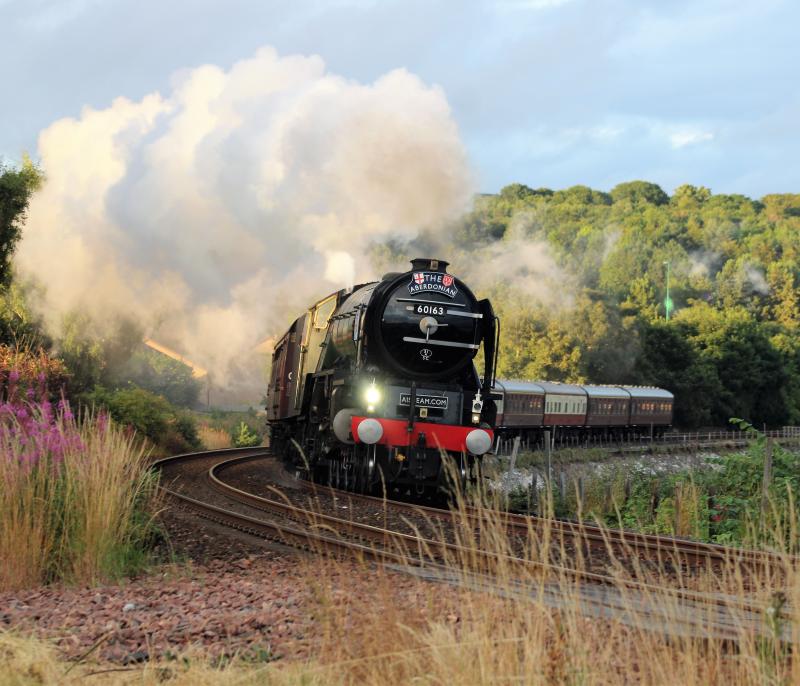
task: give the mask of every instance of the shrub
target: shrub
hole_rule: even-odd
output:
[[[232,447],[232,438],[228,432],[205,425],[201,425],[198,432],[201,443],[206,449],[222,449]]]
[[[101,387],[96,387],[92,393],[85,396],[85,400],[92,404],[106,409],[114,420],[124,426],[130,426],[140,434],[147,437],[155,444],[160,444],[165,438],[172,409],[168,402],[162,397],[145,390],[137,388],[109,391]]]
[[[0,344],[0,395],[6,399],[44,397],[52,401],[58,399],[69,377],[68,371],[61,360],[49,357],[42,349],[34,350]]]
[[[138,387],[143,388],[166,398],[171,404],[183,407],[191,407],[196,405],[204,383],[193,376],[192,369],[185,364],[144,346],[140,345],[120,368],[114,371],[112,384],[123,385],[125,381],[130,381]]]
[[[175,454],[198,449],[201,445],[194,420],[189,414],[177,411],[166,399],[149,391],[135,387],[111,391],[97,386],[92,393],[84,396],[83,400],[88,405],[107,409],[112,418],[121,425],[130,427],[167,453]]]
[[[20,588],[57,579],[86,582],[133,571],[145,562],[145,544],[153,529],[151,515],[156,499],[156,480],[147,468],[147,455],[131,434],[108,420],[104,413],[89,416],[79,425],[65,402],[54,409],[47,400],[35,403],[5,401],[0,409],[0,557],[0,589]]]
[[[243,421],[241,421],[236,432],[232,436],[233,443],[235,447],[253,447],[259,445],[261,440],[258,434],[247,424]]]

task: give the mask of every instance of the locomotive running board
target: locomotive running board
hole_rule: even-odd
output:
[[[414,337],[403,337],[403,341],[406,342],[418,343],[437,346],[451,347],[478,350],[480,345],[462,343],[458,342],[437,340],[433,339],[426,339]]]

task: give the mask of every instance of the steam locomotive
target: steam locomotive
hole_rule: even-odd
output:
[[[408,490],[418,495],[431,494],[446,487],[453,475],[464,483],[474,474],[476,462],[493,447],[496,406],[492,393],[499,329],[490,301],[478,299],[462,281],[447,272],[448,262],[428,258],[413,260],[410,272],[386,274],[381,280],[338,291],[316,303],[297,319],[275,346],[267,395],[267,416],[272,446],[294,469],[324,483],[359,492],[380,492],[381,488]],[[480,379],[473,361],[482,345],[484,354],[484,376]]]

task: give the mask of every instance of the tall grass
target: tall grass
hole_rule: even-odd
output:
[[[628,683],[665,684],[800,684],[800,627],[794,618],[800,605],[800,573],[796,559],[787,554],[773,567],[745,570],[732,557],[722,566],[688,568],[666,554],[659,563],[641,559],[634,550],[621,551],[611,545],[601,554],[576,547],[550,527],[530,528],[523,538],[512,539],[497,512],[500,503],[490,494],[457,495],[455,541],[461,549],[448,555],[443,569],[438,554],[420,574],[439,579],[440,584],[417,592],[428,596],[421,613],[407,608],[397,576],[364,566],[373,579],[368,589],[359,575],[345,591],[326,582],[328,578],[347,579],[346,569],[336,571],[336,561],[312,564],[304,581],[316,590],[322,609],[318,615],[328,635],[306,677],[306,683],[525,684],[605,684]],[[577,580],[571,570],[601,572],[615,580],[601,592],[586,581]],[[776,536],[787,530],[797,537],[796,521],[776,523]],[[726,597],[730,605],[722,612],[709,599]],[[415,550],[408,553],[408,571],[418,569]],[[756,602],[764,610],[752,612],[736,601]],[[627,585],[630,580],[649,584],[639,591]],[[511,559],[519,556],[533,563],[524,568]],[[482,550],[498,555],[492,562],[481,555]],[[541,508],[552,515],[552,500]],[[682,588],[693,600],[673,593]],[[288,684],[297,677],[285,674]],[[472,518],[477,506],[479,523]]]
[[[473,684],[698,684],[800,684],[800,626],[780,613],[800,609],[800,574],[795,560],[787,555],[775,570],[748,574],[732,560],[720,568],[681,570],[671,565],[640,561],[633,551],[608,550],[605,571],[617,580],[602,593],[557,566],[598,571],[590,552],[570,548],[550,527],[530,528],[524,539],[510,539],[491,494],[457,495],[455,540],[462,550],[420,568],[415,550],[407,553],[405,570],[397,574],[365,561],[354,575],[353,563],[322,558],[304,558],[290,582],[311,589],[314,602],[305,608],[320,624],[324,640],[315,649],[313,660],[304,664],[277,662],[255,666],[234,660],[216,669],[197,652],[178,662],[155,662],[129,674],[108,673],[109,682],[156,684],[168,677],[174,684]],[[669,591],[677,587],[691,588],[712,597],[756,600],[764,604],[763,615],[731,608],[722,623],[714,605],[699,604],[688,617],[685,602]],[[5,656],[31,656],[32,651],[0,636],[0,677]],[[636,594],[623,582],[633,578],[653,584],[646,592]],[[439,583],[409,582],[409,574],[432,574]],[[524,568],[504,557],[514,555],[541,564]],[[499,561],[487,564],[482,551],[500,554]],[[479,507],[480,522],[471,519],[472,506]],[[49,665],[50,675],[69,668]],[[92,676],[93,683],[105,683],[102,676]],[[641,612],[646,606],[652,609],[649,617]],[[43,682],[60,683],[53,676]]]
[[[232,440],[230,435],[227,431],[209,426],[205,424],[201,424],[198,429],[198,435],[201,442],[204,447],[209,450],[218,449],[222,449],[232,447]]]
[[[113,424],[102,414],[86,417],[79,423],[64,403],[55,408],[45,401],[37,403],[5,403],[0,410],[0,589],[15,589],[55,580],[87,582],[136,570],[143,564],[145,556],[143,543],[152,531],[152,516],[157,498],[155,477],[148,471],[146,451],[132,434]]]

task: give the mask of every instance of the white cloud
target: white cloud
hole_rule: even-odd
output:
[[[683,130],[670,134],[669,139],[672,147],[676,149],[713,140],[714,134],[708,131],[692,130]]]
[[[29,9],[30,14],[26,15],[22,22],[23,26],[31,28],[35,31],[48,32],[56,31],[66,24],[78,18],[94,6],[98,4],[99,0],[61,0],[60,2],[48,4],[32,3]]]
[[[508,10],[537,10],[554,9],[573,2],[575,0],[503,0],[496,5],[501,9]]]

